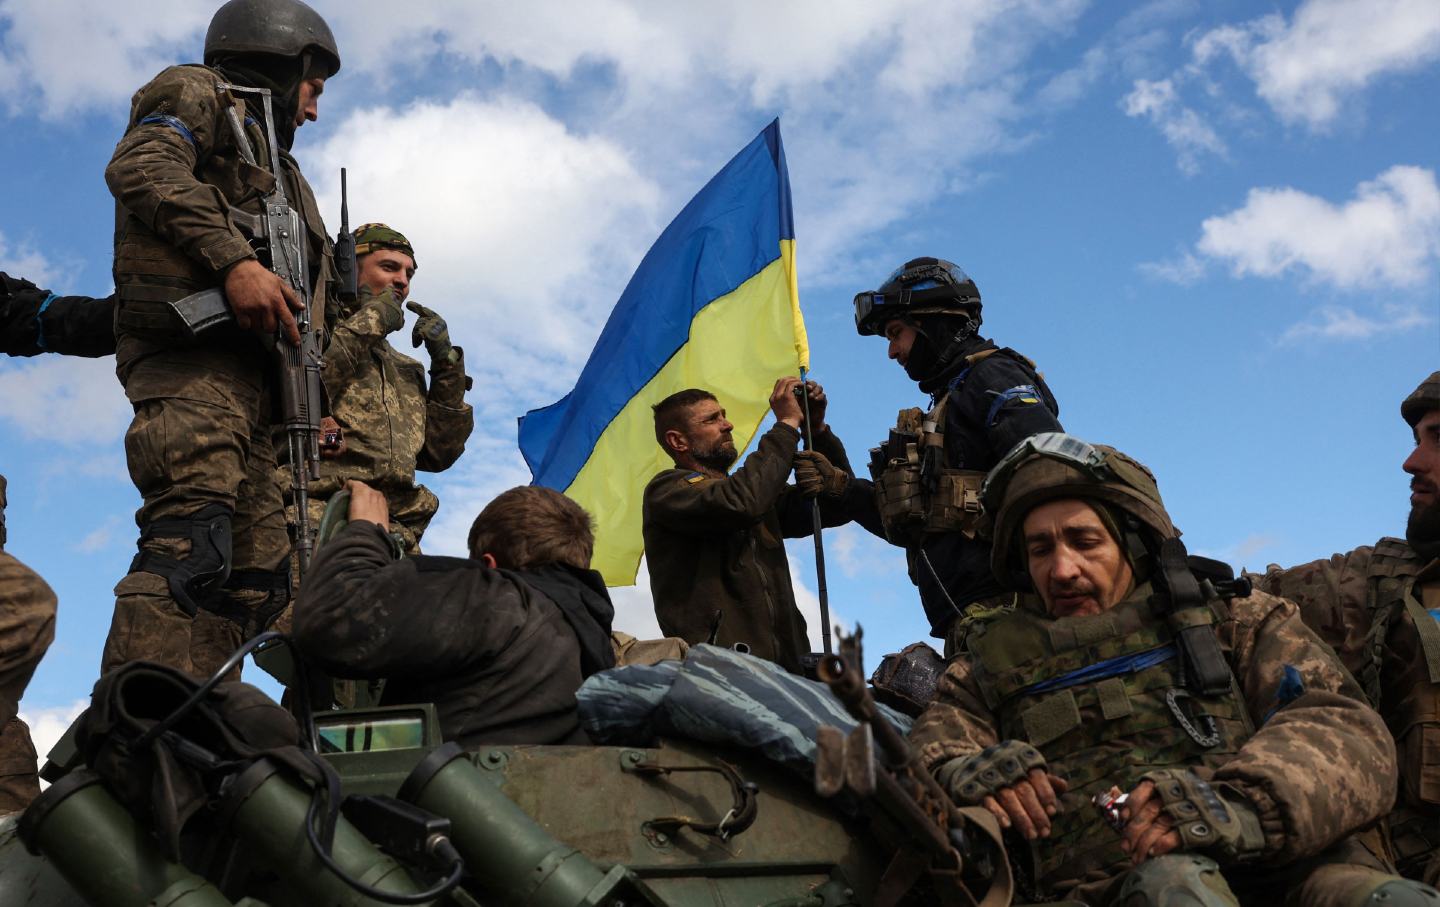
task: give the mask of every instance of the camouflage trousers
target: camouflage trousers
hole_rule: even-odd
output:
[[[1118,907],[1165,907],[1176,903],[1204,907],[1354,907],[1388,901],[1384,887],[1413,885],[1392,874],[1383,855],[1383,839],[1374,829],[1348,838],[1323,853],[1279,868],[1221,867],[1212,859],[1197,854],[1175,853],[1153,858],[1133,870],[1102,881],[1082,883],[1068,892],[1066,904],[1114,905]],[[1380,890],[1379,901],[1372,897]]]
[[[136,413],[124,440],[129,472],[144,501],[136,517],[141,528],[156,521],[187,518],[209,505],[219,505],[232,512],[231,576],[255,572],[276,576],[287,569],[290,547],[279,488],[275,481],[276,458],[272,438],[269,360],[261,344],[242,337],[232,345],[157,349],[140,339],[122,335],[117,344],[117,372]],[[275,593],[237,587],[233,582],[210,596],[193,618],[172,595],[166,576],[135,569],[115,586],[116,608],[102,658],[102,673],[134,658],[160,662],[201,678],[213,672],[246,638],[259,630],[263,613],[274,606]],[[154,538],[141,542],[142,549],[164,557],[183,559],[191,554],[188,538]]]
[[[6,552],[0,551],[0,814],[21,810],[39,793],[36,754],[27,726],[17,715],[19,702],[30,679],[53,638],[57,604],[56,596],[45,581]]]

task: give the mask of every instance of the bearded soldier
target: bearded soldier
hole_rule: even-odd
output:
[[[1411,509],[1404,539],[1382,538],[1374,545],[1288,569],[1272,565],[1263,577],[1255,577],[1261,589],[1296,601],[1306,622],[1335,649],[1385,719],[1397,743],[1400,782],[1397,808],[1389,818],[1390,833],[1402,874],[1440,885],[1440,372],[1434,372],[1401,403],[1401,414],[1415,436],[1415,448],[1401,466],[1411,477]]]
[[[360,294],[355,303],[341,303],[329,331],[323,376],[331,403],[331,413],[343,431],[344,448],[338,455],[323,461],[320,482],[310,485],[311,524],[318,524],[327,500],[353,478],[385,494],[391,530],[406,554],[418,553],[420,537],[440,505],[436,495],[415,480],[416,469],[438,473],[452,465],[462,453],[474,426],[473,411],[463,398],[471,383],[464,370],[463,350],[451,344],[447,324],[436,312],[406,298],[417,267],[414,249],[404,235],[384,224],[372,223],[354,230]],[[430,359],[428,387],[422,364],[398,351],[386,338],[404,325],[403,304],[419,316],[410,334],[414,348],[424,344]],[[288,470],[280,481],[288,484]]]
[[[116,609],[102,661],[102,671],[134,658],[147,658],[202,675],[214,670],[244,637],[258,631],[286,605],[289,592],[289,547],[271,432],[276,380],[271,351],[279,342],[300,343],[294,315],[303,305],[295,291],[263,262],[255,248],[278,183],[299,218],[299,235],[270,236],[273,263],[281,242],[298,244],[297,280],[310,288],[317,326],[331,285],[330,245],[313,196],[290,151],[296,128],[318,116],[318,98],[341,64],[335,41],[323,18],[299,0],[230,0],[214,15],[205,39],[204,65],[171,66],[134,94],[128,127],[104,175],[118,205],[115,252],[117,372],[136,413],[125,439],[129,471],[141,494],[139,553],[116,589]],[[211,288],[222,288],[234,321],[190,338],[172,303]]]
[[[1147,468],[1124,454],[1056,432],[1022,441],[989,475],[981,492],[994,520],[993,572],[1008,589],[1038,593],[976,634],[969,657],[954,659],[911,735],[924,761],[959,804],[984,807],[1024,839],[1014,851],[1030,897],[1098,904],[1256,904],[1336,905],[1433,903],[1434,891],[1388,872],[1378,834],[1355,835],[1384,814],[1392,802],[1396,753],[1383,724],[1329,648],[1302,622],[1294,604],[1248,588],[1221,563],[1188,557]]]
[[[982,304],[976,283],[955,264],[934,258],[916,258],[892,273],[879,289],[855,296],[856,327],[860,334],[886,337],[890,354],[932,399],[928,413],[915,408],[903,410],[886,444],[870,453],[876,498],[852,516],[871,531],[904,548],[934,637],[945,640],[946,656],[962,650],[970,626],[1013,607],[1015,596],[1002,590],[989,574],[989,544],[978,536],[980,484],[988,470],[1019,441],[1035,433],[1061,430],[1056,400],[1031,361],[978,335]]]

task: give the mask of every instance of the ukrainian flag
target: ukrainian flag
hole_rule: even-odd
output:
[[[712,391],[727,409],[737,449],[745,450],[766,413],[775,379],[808,368],[808,342],[799,306],[790,187],[777,118],[743,149],[688,203],[645,256],[616,305],[574,389],[557,403],[528,413],[519,420],[519,445],[536,484],[560,490],[584,506],[597,520],[594,566],[610,585],[633,585],[643,550],[641,519],[643,489],[655,474],[674,465],[655,440],[651,407],[672,393],[692,386]]]

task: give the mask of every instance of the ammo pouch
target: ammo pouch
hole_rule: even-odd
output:
[[[923,417],[919,408],[902,409],[897,418],[897,425],[884,446],[873,451],[870,465],[879,513],[888,541],[908,546],[918,544],[925,533],[960,532],[973,539],[981,519],[980,491],[986,475],[983,471],[953,469],[944,466],[944,420],[948,396]]]

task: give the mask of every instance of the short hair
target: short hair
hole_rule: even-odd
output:
[[[564,564],[580,569],[589,569],[594,546],[592,517],[575,501],[552,489],[539,486],[519,486],[503,492],[485,506],[472,524],[468,539],[469,556],[476,560],[486,553],[492,554],[499,566],[509,569],[523,569],[552,564]]]
[[[672,394],[653,406],[655,432],[656,440],[665,451],[670,452],[665,442],[665,433],[672,430],[683,431],[688,428],[688,412],[691,406],[706,400],[718,401],[714,394],[703,389],[689,388]]]

